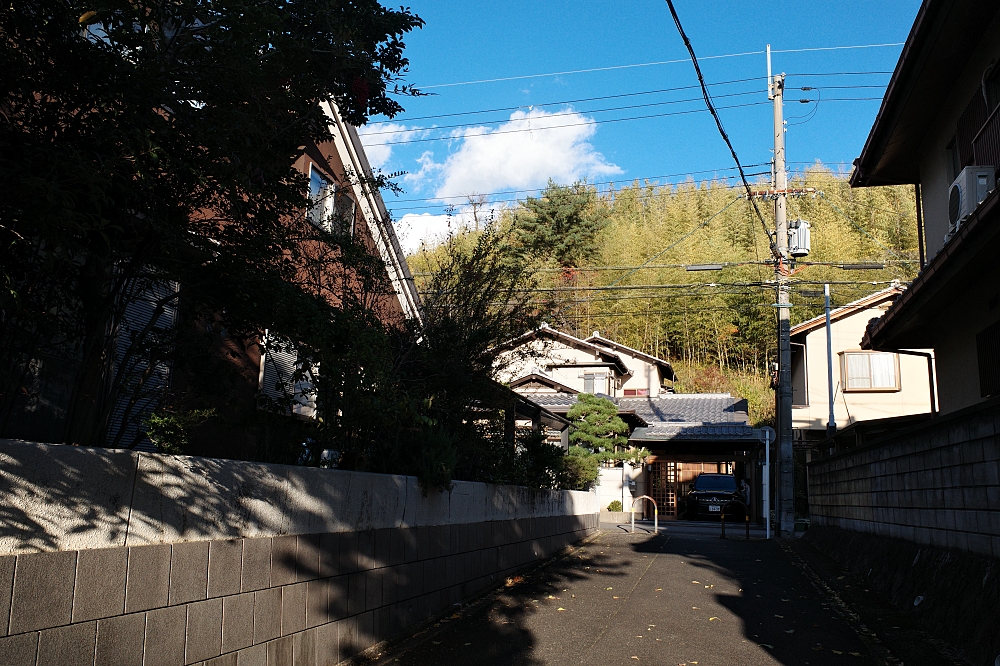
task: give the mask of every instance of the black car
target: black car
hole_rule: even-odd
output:
[[[733,475],[726,474],[702,473],[695,480],[685,498],[684,505],[684,518],[691,520],[699,518],[721,516],[724,507],[727,516],[742,517],[743,513],[742,497],[738,491],[736,479]],[[734,501],[739,503],[727,504]]]

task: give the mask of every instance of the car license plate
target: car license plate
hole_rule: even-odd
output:
[[[711,505],[708,507],[710,512],[721,512],[721,507],[718,505]]]

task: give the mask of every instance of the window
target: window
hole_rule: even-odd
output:
[[[309,189],[310,209],[308,214],[310,222],[320,228],[330,230],[330,222],[333,210],[335,188],[334,184],[319,171],[314,165],[310,164],[310,185]]]
[[[1000,394],[1000,320],[977,334],[976,338],[977,346],[977,355],[979,378],[982,398]]]
[[[845,391],[899,391],[898,356],[892,353],[859,351],[841,353],[842,384]]]
[[[588,373],[583,375],[584,381],[584,393],[594,394],[599,393],[607,393],[607,375],[603,374],[592,374]]]
[[[805,407],[809,406],[807,387],[806,364],[806,356],[805,345],[797,343],[791,343],[791,370],[792,392],[792,403],[793,407]]]
[[[624,397],[634,397],[649,396],[649,389],[624,389]]]
[[[355,214],[355,202],[340,188],[310,163],[310,187],[309,191],[310,209],[308,214],[310,222],[316,226],[329,232],[352,233]]]

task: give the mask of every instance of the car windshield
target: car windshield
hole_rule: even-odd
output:
[[[694,489],[698,491],[723,491],[734,492],[736,488],[735,476],[725,475],[710,475],[702,474],[695,480]]]

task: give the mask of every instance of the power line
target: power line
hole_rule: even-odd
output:
[[[365,144],[366,147],[382,146],[448,140],[452,140],[494,136],[505,134],[540,131],[570,127],[592,125],[604,123],[606,124],[627,121],[673,116],[686,115],[705,112],[704,108],[689,110],[603,120],[593,120],[550,126],[508,130],[499,130],[477,134],[464,134],[460,136],[450,136],[426,138]],[[740,104],[718,107],[723,110],[768,104],[768,102],[751,102]]]
[[[514,111],[527,108],[537,108],[606,100],[682,91],[699,88],[696,84],[662,89],[649,90],[560,101],[528,104],[488,109],[399,118],[389,120],[369,122],[364,128],[385,124],[397,124],[414,121],[501,112]],[[748,78],[708,83],[710,87],[757,81],[759,77]],[[885,84],[879,85],[825,86],[821,88],[851,89],[886,88]]]
[[[672,0],[666,0],[668,7],[678,31],[688,51],[703,93],[704,100],[715,121],[720,134],[727,145],[738,168],[740,176],[746,190],[747,197],[767,235],[767,226],[754,198],[746,175],[735,150],[722,124],[721,120],[713,103],[700,68],[695,52],[682,26],[673,4]],[[772,246],[772,253],[776,252]]]
[[[574,110],[562,112],[551,113],[544,116],[545,119],[570,115],[588,114],[599,113],[684,103],[699,101],[701,98],[687,98],[689,99],[671,100],[665,101],[588,110]],[[366,132],[363,136],[375,136],[385,134],[398,134],[480,126],[486,124],[492,124],[512,122],[528,122],[531,118],[515,119],[506,118],[502,120],[486,121],[448,125],[440,125],[427,128],[413,128],[409,129]],[[724,94],[718,97],[733,97],[759,94],[760,90],[754,90]]]
[[[369,122],[367,126],[390,123],[410,122],[420,120],[508,111],[513,111],[528,107],[544,107],[620,98],[681,91],[698,88],[692,85],[669,88],[600,96],[553,102],[531,104],[482,110],[449,113],[407,118],[395,118],[391,120]],[[757,81],[758,77],[710,83],[709,86],[718,86],[739,83]]]
[[[733,170],[737,167],[721,167],[719,168],[654,176],[638,176],[622,179],[589,183],[595,186],[655,180],[666,178],[673,178]],[[482,193],[482,196],[489,196],[536,192],[543,191],[545,187],[513,190],[505,190],[487,193]],[[466,199],[467,195],[448,196],[406,199],[396,199],[395,202],[418,202],[451,199]],[[768,166],[769,162],[745,165],[749,167]]]
[[[661,61],[590,68],[505,77],[417,86],[421,90],[427,90],[439,88],[502,82],[576,74],[601,72],[682,63],[687,61],[685,58]],[[883,44],[873,44],[776,50],[771,53],[792,53],[820,51],[850,50],[902,46],[904,43],[887,43]],[[704,56],[701,60],[709,60],[760,55],[765,54],[764,50]]]

